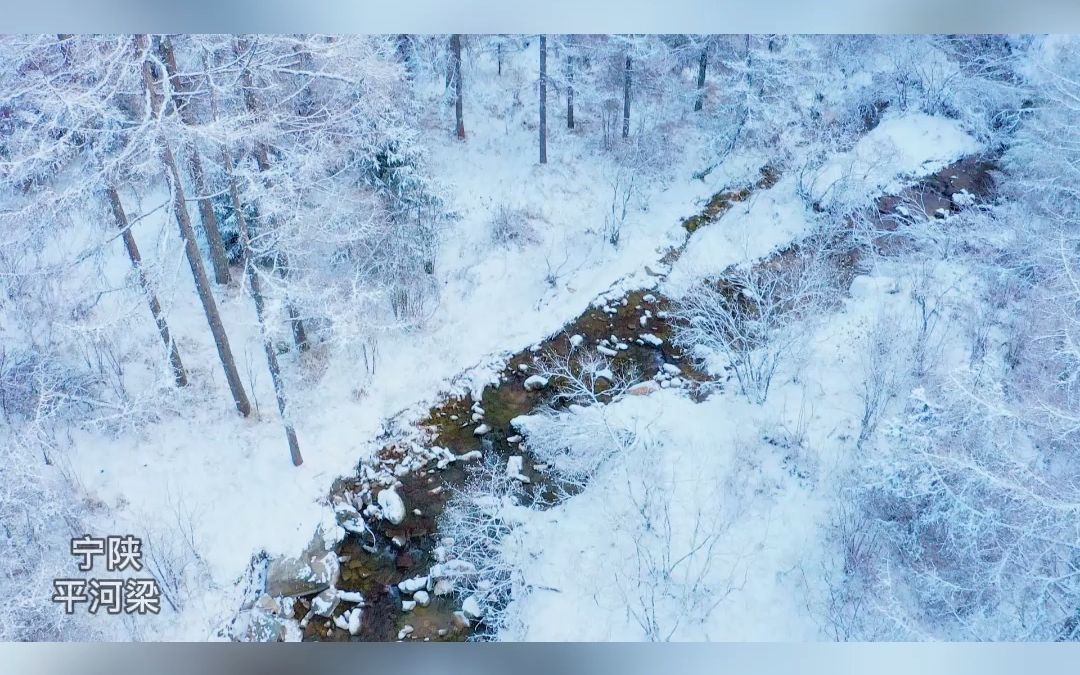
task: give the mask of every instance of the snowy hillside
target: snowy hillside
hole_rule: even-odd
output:
[[[32,588],[0,615],[5,639],[207,640],[347,639],[658,640],[1075,639],[1080,635],[1077,429],[1077,214],[1075,40],[1024,37],[584,36],[10,36],[0,41],[0,431],[7,455],[0,472],[3,589]],[[64,614],[53,598],[55,577],[83,577],[68,541],[85,534],[140,536],[147,573],[161,586],[162,612],[145,615]]]

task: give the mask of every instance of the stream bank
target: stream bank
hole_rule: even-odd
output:
[[[335,586],[340,591],[329,610],[309,595],[282,605],[303,627],[303,639],[316,641],[393,640],[452,641],[483,635],[483,620],[454,594],[448,570],[456,561],[446,560],[437,522],[452,495],[466,484],[470,462],[493,457],[502,465],[515,466],[527,489],[544,502],[560,490],[532,460],[510,422],[514,417],[565,404],[554,395],[558,383],[537,381],[540,359],[571,359],[589,349],[600,352],[620,371],[636,370],[638,385],[626,393],[645,395],[656,389],[677,386],[698,397],[723,384],[707,380],[671,342],[672,326],[668,316],[669,300],[655,291],[641,289],[604,295],[556,334],[511,356],[477,400],[468,394],[447,396],[407,433],[387,441],[373,459],[363,464],[356,476],[337,480],[329,495],[341,525],[350,533],[332,549],[340,567]],[[887,235],[902,227],[905,206],[918,202],[931,217],[954,213],[991,193],[993,159],[971,156],[953,164],[897,194],[878,198],[872,211],[873,228],[883,234],[871,243],[887,253],[899,239]],[[701,213],[683,222],[687,235],[719,219],[731,206],[776,183],[776,174],[765,169],[758,183],[739,189],[720,192],[708,201]],[[865,249],[853,246],[842,250],[833,262],[843,289],[857,273]],[[799,254],[800,246],[794,243],[756,264],[780,265]],[[686,247],[686,242],[664,254],[661,264],[669,268]],[[844,240],[844,227],[836,229],[838,241]],[[604,386],[601,380],[595,390],[602,394]],[[665,274],[647,270],[659,279]]]

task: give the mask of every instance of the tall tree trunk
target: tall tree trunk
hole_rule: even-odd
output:
[[[405,67],[407,79],[413,79],[415,74],[414,69],[412,44],[410,35],[406,34],[398,34],[396,41],[396,47],[397,57]]]
[[[501,77],[502,65],[502,43],[498,41],[497,46],[497,74]]]
[[[265,353],[274,388],[277,405],[285,432],[292,462],[296,466],[300,466],[303,462],[296,433],[289,414],[285,387],[275,349],[266,327],[265,314],[265,304],[258,272],[250,255],[247,226],[243,213],[243,207],[233,169],[231,157],[227,149],[223,153],[224,164],[229,184],[229,188],[234,210],[237,215],[237,224],[242,255],[242,262],[255,306],[257,319]]]
[[[630,129],[630,114],[631,92],[631,59],[629,55],[625,59],[624,93],[624,106],[623,115],[622,136],[624,139],[628,138]]]
[[[452,34],[451,39],[451,56],[455,94],[455,103],[456,135],[458,139],[465,140],[465,130],[463,120],[463,107],[462,92],[463,86],[461,64],[461,34]]]
[[[187,257],[195,280],[196,288],[205,312],[236,408],[245,417],[250,414],[251,406],[243,387],[220,315],[210,287],[210,283],[201,259],[188,212],[178,170],[171,149],[165,140],[161,138],[161,155],[169,175],[176,217],[184,240]]]
[[[707,48],[703,47],[699,59],[699,67],[697,83],[698,92],[694,107],[694,111],[701,111],[703,107],[704,88],[706,76],[707,60]]]
[[[189,166],[196,189],[201,223],[209,245],[211,263],[214,270],[215,281],[219,284],[228,284],[231,280],[227,257],[218,222],[210,197],[211,191],[202,164],[197,145],[193,141],[189,148]],[[175,54],[170,39],[163,37],[160,42],[160,49],[170,82],[173,104],[185,125],[194,127],[196,123],[192,109],[183,96],[187,91],[187,85],[179,78]]]
[[[568,54],[566,64],[567,86],[567,128],[571,130],[575,129],[574,114],[574,94],[573,79],[574,75],[573,64],[573,56]]]
[[[547,56],[546,35],[541,35],[539,39],[540,66],[539,87],[539,138],[540,164],[547,164],[547,135],[546,120],[547,76],[546,66]]]
[[[70,65],[72,60],[71,49],[71,39],[74,38],[74,34],[68,34],[60,33],[56,35],[66,64]]]
[[[301,351],[306,351],[310,346],[302,318],[292,302],[286,297],[285,304],[289,322],[296,347]],[[255,96],[250,70],[245,67],[242,72],[243,88],[245,106],[250,113],[258,115],[260,111]],[[255,154],[257,166],[261,174],[270,171],[268,148],[261,142],[255,144]],[[280,250],[275,257],[275,271],[283,278],[288,278],[290,266],[288,255]],[[238,55],[244,51],[239,41],[235,46]],[[258,221],[262,217],[256,216]]]
[[[245,417],[250,414],[251,406],[242,384],[220,315],[199,251],[187,208],[179,171],[171,148],[167,139],[159,133],[160,156],[167,173],[175,213],[198,294],[214,340],[236,408]],[[150,61],[143,61],[143,79],[150,98],[152,113],[155,117],[161,112],[162,96],[155,88],[155,79]],[[146,48],[146,35],[139,37],[140,47]]]
[[[752,72],[752,66],[751,35],[748,33],[745,37],[745,52],[746,74],[747,96],[749,98],[753,83]]]
[[[140,285],[147,300],[162,340],[166,349],[174,380],[177,386],[186,386],[188,382],[186,371],[181,360],[176,343],[172,338],[167,322],[158,300],[143,267],[140,253],[130,228],[129,222],[115,187],[110,185],[107,189],[107,194],[116,223],[121,232],[124,244]]]

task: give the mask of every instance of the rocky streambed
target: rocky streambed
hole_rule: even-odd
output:
[[[473,597],[461,597],[454,582],[475,572],[468,563],[448,557],[453,543],[440,536],[439,519],[452,495],[466,484],[471,464],[483,461],[497,461],[539,503],[549,502],[568,488],[554,484],[542,465],[533,460],[511,421],[547,406],[563,406],[546,362],[572,363],[583,354],[601,354],[615,371],[636,373],[636,383],[624,390],[627,395],[645,395],[662,388],[679,387],[695,397],[723,384],[707,381],[672,343],[668,299],[653,290],[635,290],[605,294],[558,333],[512,356],[479,396],[450,395],[437,404],[416,426],[388,438],[374,458],[361,464],[357,475],[336,480],[329,497],[338,525],[348,533],[340,542],[317,534],[301,557],[269,561],[255,575],[254,592],[241,613],[244,639],[283,639],[289,617],[299,623],[303,640],[324,641],[461,640],[485,634],[482,611]],[[942,217],[988,195],[992,187],[993,160],[973,156],[949,166],[903,191],[877,200],[871,215],[881,248],[894,245],[888,234],[901,227],[906,208],[919,203],[928,215]],[[688,234],[719,219],[732,205],[776,183],[776,174],[765,169],[756,184],[716,194],[699,214],[683,222]],[[841,249],[833,262],[844,287],[854,275],[863,250],[855,245]],[[779,265],[801,254],[794,244],[757,264]],[[660,263],[669,269],[686,244],[667,253]],[[612,377],[597,377],[593,386],[601,398]]]
[[[564,486],[555,486],[542,465],[535,463],[510,420],[545,406],[560,407],[551,378],[540,375],[539,360],[566,357],[596,349],[610,359],[613,368],[637,371],[639,381],[628,393],[644,395],[665,387],[679,387],[696,392],[704,378],[686,362],[680,350],[671,345],[665,300],[648,292],[636,291],[598,302],[558,334],[513,356],[477,400],[469,395],[450,397],[434,407],[420,424],[415,438],[388,443],[361,475],[339,481],[330,496],[342,526],[351,533],[334,550],[341,565],[336,589],[363,595],[359,626],[351,633],[337,617],[354,609],[348,599],[327,616],[311,601],[301,599],[293,604],[293,617],[304,623],[305,640],[456,640],[484,627],[477,603],[455,596],[454,579],[472,573],[469,565],[446,557],[453,544],[440,538],[438,520],[454,491],[464,486],[471,463],[494,459],[541,503],[552,500]],[[595,383],[600,396],[607,384],[602,376]]]

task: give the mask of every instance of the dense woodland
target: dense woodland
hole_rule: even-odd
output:
[[[792,200],[812,228],[797,238],[824,261],[838,240],[863,252],[861,275],[902,264],[915,317],[880,315],[848,346],[852,394],[860,403],[849,440],[833,438],[846,460],[812,489],[829,501],[814,560],[803,569],[806,611],[825,639],[1076,640],[1080,627],[1080,40],[1040,36],[510,35],[13,35],[0,38],[0,541],[0,636],[6,639],[123,639],[143,634],[61,613],[49,600],[52,579],[69,567],[68,539],[117,507],[99,501],[66,457],[80,439],[98,438],[97,451],[177,422],[214,437],[212,452],[227,466],[239,417],[273,429],[277,440],[260,459],[299,472],[326,444],[305,442],[306,414],[354,400],[320,384],[328,373],[344,373],[358,390],[380,374],[387,345],[419,334],[453,312],[443,281],[474,212],[455,195],[455,178],[475,171],[465,154],[480,127],[529,141],[502,147],[489,135],[482,150],[578,189],[567,152],[595,164],[601,217],[589,233],[612,258],[632,249],[653,200],[675,181],[709,186],[741,157],[793,181]],[[734,301],[703,279],[674,301],[678,341],[707,373],[717,353],[732,369],[725,396],[764,411],[793,377],[787,366],[811,352],[809,317],[834,312],[843,293],[812,260],[792,278],[746,266],[736,282],[754,306]],[[950,120],[974,140],[993,169],[993,194],[948,219],[910,208],[891,248],[873,231],[873,197],[852,172],[826,182],[823,168],[888,119],[915,114]],[[723,635],[675,632],[707,621],[718,604],[689,602],[686,585],[716,571],[662,565],[639,548],[636,571],[666,592],[646,600],[626,593],[645,578],[616,577],[626,601],[616,610],[647,639],[723,639]],[[586,492],[621,452],[649,471],[625,433],[582,433],[581,411],[553,412],[525,434],[533,452]],[[474,206],[491,234],[478,256],[554,240],[525,206],[506,201]],[[506,582],[488,612],[492,635],[527,638],[523,585]],[[445,527],[505,536],[506,522],[478,526],[475,497],[463,497]],[[513,580],[521,560],[482,545],[492,577]],[[194,565],[177,574],[176,603],[199,582]],[[552,288],[570,283],[554,263],[537,255]],[[696,556],[724,539],[719,531],[689,546]],[[473,484],[486,495],[511,488],[490,477]],[[548,182],[538,200],[556,210],[562,198]],[[963,270],[963,280],[941,278],[942,263]],[[152,466],[158,450],[150,443],[138,452]],[[567,386],[594,390],[566,371]],[[275,400],[258,402],[260,386]]]

